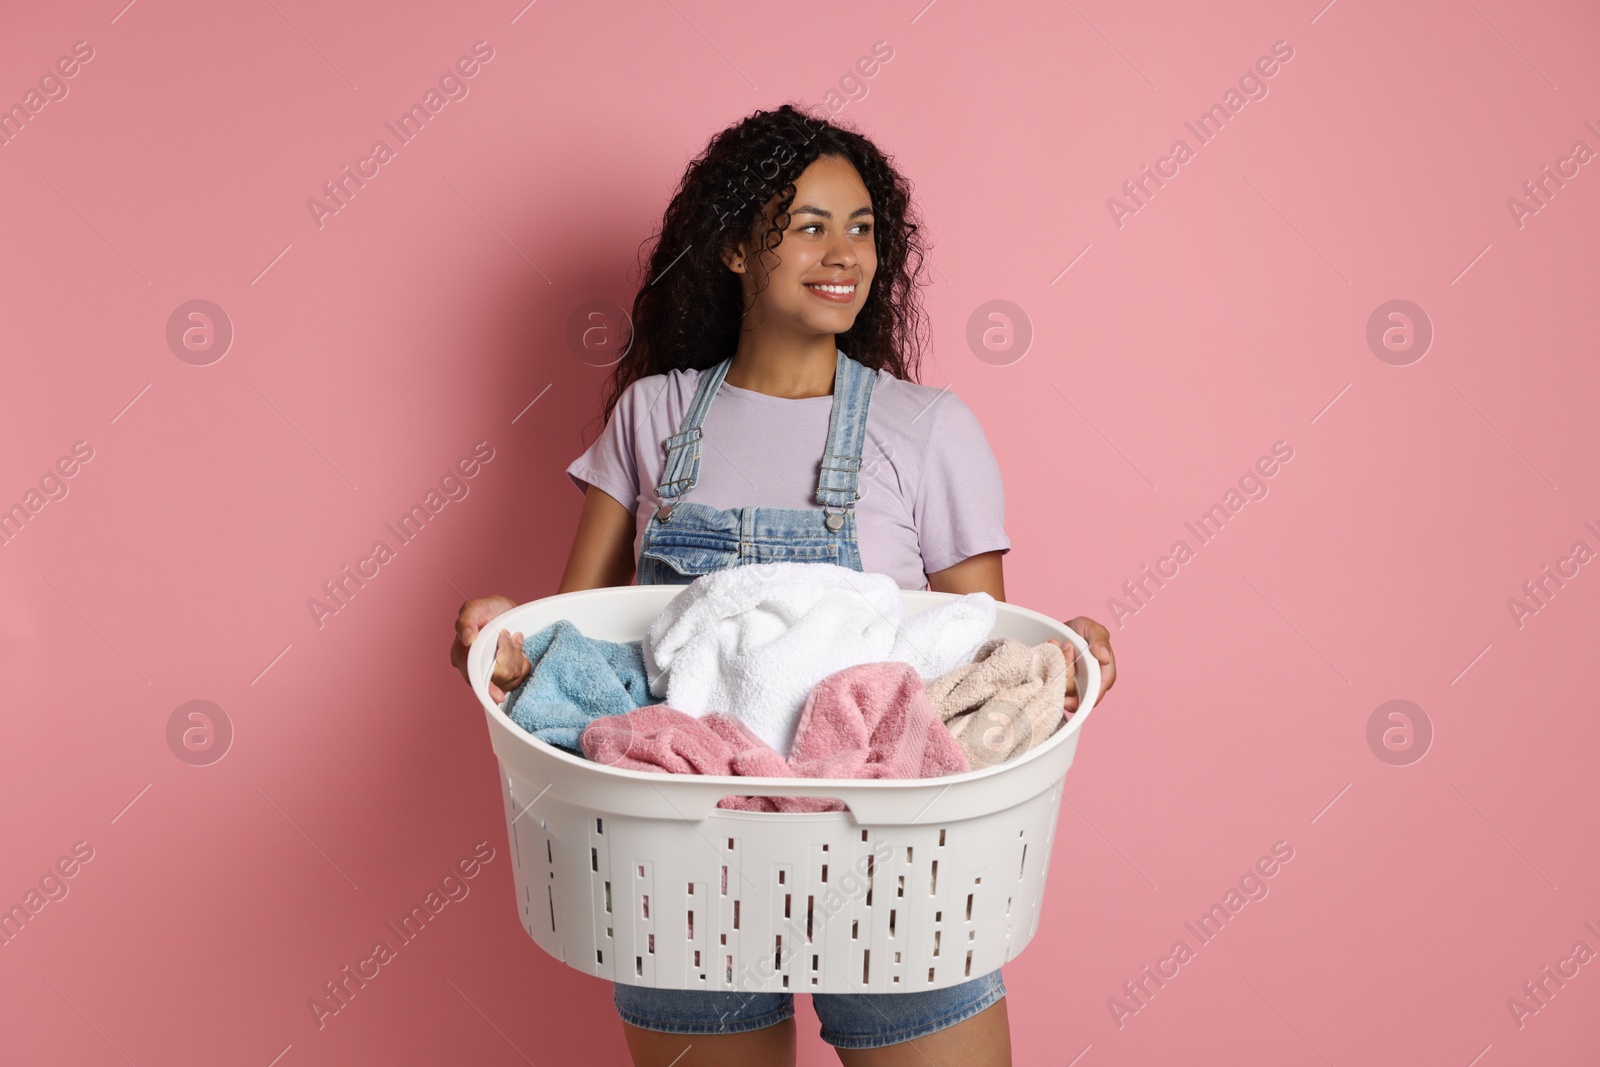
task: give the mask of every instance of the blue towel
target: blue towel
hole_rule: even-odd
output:
[[[584,636],[572,622],[562,619],[524,639],[523,650],[533,668],[527,680],[511,692],[508,716],[519,726],[551,745],[580,756],[579,735],[594,718],[623,713],[658,701],[649,691],[642,655],[642,641],[619,643]]]

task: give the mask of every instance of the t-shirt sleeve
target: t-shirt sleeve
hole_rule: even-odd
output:
[[[638,399],[636,382],[627,387],[619,398],[600,436],[567,469],[567,474],[580,493],[587,492],[587,485],[593,485],[610,495],[631,512],[638,510],[639,482],[635,444],[637,436]]]
[[[1004,528],[1004,492],[998,464],[976,415],[955,393],[949,391],[935,404],[935,416],[912,511],[919,539],[925,572],[930,574],[950,567],[974,555],[992,551],[1008,552],[1012,544]]]

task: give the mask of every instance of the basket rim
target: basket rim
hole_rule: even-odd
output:
[[[815,783],[818,789],[907,789],[943,785],[947,788],[998,776],[1043,758],[1077,734],[1099,701],[1101,680],[1099,664],[1089,652],[1087,641],[1063,622],[1021,605],[995,600],[996,611],[1043,623],[1078,649],[1080,666],[1087,668],[1087,686],[1079,685],[1087,694],[1064,725],[1043,742],[1013,760],[952,775],[905,779],[843,779],[717,775],[677,775],[630,769],[598,763],[551,745],[518,726],[487,693],[488,675],[499,634],[509,628],[500,621],[522,609],[537,605],[547,607],[563,600],[637,597],[642,589],[657,597],[663,586],[631,584],[560,593],[518,604],[483,626],[468,652],[468,672],[471,686],[485,712],[491,728],[526,745],[545,759],[554,759],[573,768],[621,780],[647,782],[667,787],[678,778],[700,785],[731,785],[730,794],[756,795],[761,788],[792,787],[798,782]],[[927,590],[900,589],[909,610],[924,602],[913,614],[964,595]],[[811,815],[837,813],[786,813]]]

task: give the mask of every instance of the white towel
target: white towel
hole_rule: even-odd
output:
[[[932,679],[970,661],[994,628],[995,599],[979,591],[906,618],[900,590],[888,575],[862,572],[837,564],[778,562],[731,567],[698,577],[677,594],[650,627],[641,645],[650,692],[669,706],[697,717],[717,710],[739,719],[764,741],[787,758],[804,701],[818,682],[834,672],[865,663],[887,661],[909,662],[923,679]]]

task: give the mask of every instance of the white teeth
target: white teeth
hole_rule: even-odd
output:
[[[809,285],[808,287],[821,291],[839,294],[849,294],[853,293],[855,285]]]

